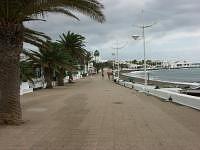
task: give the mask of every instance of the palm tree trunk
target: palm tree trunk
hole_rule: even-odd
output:
[[[61,69],[59,74],[58,75],[58,86],[64,86],[64,78],[65,70],[63,69]]]
[[[20,53],[22,49],[23,45],[23,36],[24,28],[22,24],[8,24],[4,25],[0,24],[0,123],[3,124],[20,124],[22,121],[22,115],[20,101],[20,73],[19,69]]]
[[[50,68],[46,67],[44,69],[44,74],[45,82],[47,83],[46,88],[48,89],[52,89],[53,88],[52,81],[52,77],[53,79],[52,74],[52,72]]]

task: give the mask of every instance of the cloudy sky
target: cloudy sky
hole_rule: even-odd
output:
[[[44,32],[54,40],[58,39],[59,34],[70,31],[84,35],[87,39],[87,46],[90,51],[99,50],[103,59],[112,59],[112,54],[118,40],[119,47],[125,47],[119,51],[120,59],[126,60],[137,59],[143,59],[143,46],[141,40],[136,41],[131,38],[132,35],[142,35],[141,29],[135,27],[143,23],[148,24],[154,24],[153,28],[146,29],[146,34],[147,56],[149,59],[170,60],[187,60],[195,62],[200,62],[200,0],[101,0],[105,7],[104,11],[106,18],[106,23],[100,24],[83,15],[75,13],[80,17],[81,21],[77,21],[71,18],[58,14],[48,14],[46,22],[30,22],[25,25],[37,30]],[[144,10],[144,20],[142,16],[142,10]]]

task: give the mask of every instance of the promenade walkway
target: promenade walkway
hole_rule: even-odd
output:
[[[0,126],[0,150],[200,150],[200,112],[196,110],[162,101],[156,98],[139,93],[133,90],[122,87],[111,82],[105,79],[103,81],[99,75],[95,77],[81,80],[74,84],[68,85],[64,87],[57,87],[51,90],[40,90],[33,93],[22,96],[23,117],[26,123],[19,126]]]

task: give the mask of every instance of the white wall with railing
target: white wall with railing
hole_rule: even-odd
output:
[[[38,79],[33,79],[33,82],[22,82],[20,86],[20,95],[22,95],[33,92],[34,89],[41,89],[46,87],[46,82],[45,84],[44,78],[36,78]],[[82,78],[81,72],[80,72],[77,74],[73,75],[73,80],[77,80],[81,78]],[[64,83],[68,83],[69,81],[69,76],[66,76],[64,79]],[[56,86],[56,82],[54,81],[52,82],[53,86]]]
[[[163,99],[164,100],[173,102],[186,106],[200,110],[200,97],[192,96],[184,94],[179,93],[179,90],[181,89],[175,88],[169,88],[155,89],[155,86],[145,86],[141,84],[135,84],[131,82],[127,82],[122,80],[119,80],[118,84],[119,84],[125,87],[129,88],[133,87],[135,90],[149,94]]]

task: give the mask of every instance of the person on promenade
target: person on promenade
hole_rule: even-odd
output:
[[[102,78],[103,80],[104,78],[104,72],[103,68],[101,68]]]
[[[104,72],[102,72],[102,78],[104,78]]]
[[[107,72],[108,78],[110,81],[110,77],[112,74],[112,72]]]

